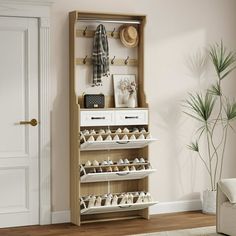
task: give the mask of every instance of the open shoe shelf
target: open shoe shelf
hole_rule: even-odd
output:
[[[126,203],[122,204],[121,202],[122,198],[120,194],[116,194],[118,197],[118,201],[116,205],[104,205],[106,200],[106,197],[102,197],[102,199],[101,206],[96,206],[88,207],[89,200],[84,200],[83,201],[84,197],[81,198],[82,205],[81,210],[81,215],[97,214],[106,213],[117,212],[126,211],[130,211],[141,210],[149,207],[150,206],[157,204],[158,202],[151,199],[148,200],[143,197],[143,199],[141,202],[137,202],[139,197],[140,196],[137,196],[133,197],[133,202],[131,203]],[[127,193],[124,194],[130,194],[139,193],[137,192],[129,192]],[[141,193],[140,191],[139,195]]]
[[[100,141],[87,141],[81,144],[80,147],[81,151],[100,150],[122,149],[127,149],[142,148],[157,140],[153,138],[150,139],[145,139],[127,140],[114,140],[106,141],[108,140]]]
[[[108,181],[117,181],[126,180],[141,179],[146,177],[150,174],[155,172],[157,170],[153,169],[146,169],[144,170],[127,171],[111,172],[93,173],[89,173],[80,177],[81,183],[97,182]]]
[[[106,206],[96,207],[86,208],[81,210],[81,215],[97,214],[102,213],[118,212],[123,211],[131,211],[144,209],[150,206],[154,205],[158,203],[157,201],[152,201],[154,202],[140,203],[126,204],[118,205],[112,206],[114,205]]]

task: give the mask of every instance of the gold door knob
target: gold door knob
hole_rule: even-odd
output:
[[[27,125],[28,124],[32,126],[37,126],[38,122],[36,119],[32,119],[31,121],[20,121],[20,125]]]

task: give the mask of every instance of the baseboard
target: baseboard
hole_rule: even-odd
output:
[[[177,201],[171,202],[161,202],[151,207],[150,208],[150,214],[152,215],[157,214],[168,213],[179,212],[190,211],[201,210],[202,208],[202,204],[200,199],[198,199],[194,200]]]
[[[188,211],[201,210],[202,208],[201,200],[198,199],[196,200],[177,201],[173,202],[161,202],[158,204],[154,206],[150,207],[150,213],[151,215],[165,213],[181,212]],[[52,212],[52,224],[65,223],[71,222],[70,221],[70,211],[68,210],[66,211],[58,211]]]
[[[66,211],[56,211],[52,212],[52,224],[67,223],[71,222],[70,217],[70,211],[68,210]]]

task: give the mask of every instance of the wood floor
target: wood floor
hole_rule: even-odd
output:
[[[75,226],[71,224],[62,224],[43,226],[34,226],[11,228],[4,229],[0,229],[0,236],[115,236],[136,234],[152,232],[163,231],[167,231],[179,229],[193,228],[200,227],[211,226],[215,225],[215,216],[202,214],[201,212],[187,212],[183,213],[178,213],[164,214],[156,215],[152,216],[150,220],[140,219],[136,219],[125,221],[115,221],[111,222],[95,223],[85,224],[80,227]]]

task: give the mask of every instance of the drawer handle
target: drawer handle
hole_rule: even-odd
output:
[[[124,176],[129,174],[131,172],[127,172],[123,173],[115,173],[119,176]]]
[[[125,116],[125,119],[138,119],[140,117],[136,116]]]
[[[126,206],[119,206],[119,208],[129,208],[133,205],[128,205]]]
[[[105,117],[91,117],[92,120],[105,119]]]
[[[115,142],[118,144],[127,144],[131,141],[126,141],[122,142],[120,141]]]

